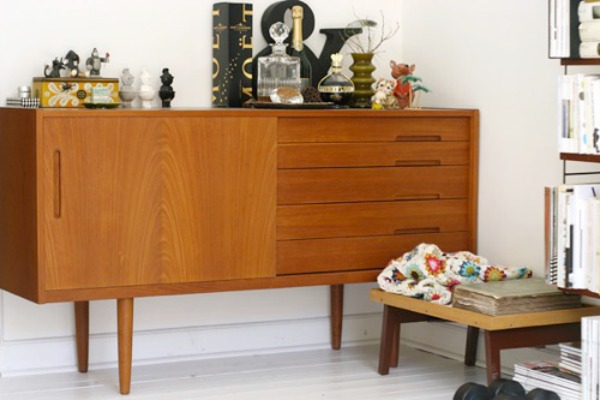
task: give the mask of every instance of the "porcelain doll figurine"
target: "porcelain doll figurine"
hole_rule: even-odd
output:
[[[162,101],[162,108],[170,108],[170,104],[172,100],[175,96],[175,92],[171,85],[173,83],[174,77],[170,73],[168,68],[163,68],[161,78],[162,85],[159,91],[159,96]]]
[[[152,77],[148,70],[144,68],[141,73],[140,78],[141,84],[138,96],[142,101],[142,108],[152,108],[152,103],[156,96],[156,90],[152,87],[151,82]]]
[[[120,79],[121,81],[121,85],[119,93],[119,97],[123,103],[123,108],[131,108],[132,102],[137,96],[137,94],[133,88],[134,76],[130,72],[129,68],[125,68],[122,72]]]

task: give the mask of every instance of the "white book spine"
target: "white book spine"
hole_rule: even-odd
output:
[[[580,23],[579,28],[579,32],[581,42],[600,41],[600,20],[591,20]]]
[[[580,22],[591,21],[589,20],[600,19],[600,4],[593,2],[580,1],[578,8],[578,18]]]
[[[591,389],[590,374],[591,362],[590,358],[591,354],[589,346],[589,335],[588,331],[590,323],[589,319],[585,317],[581,319],[581,338],[582,360],[582,400],[591,400]]]
[[[587,41],[585,42],[581,42],[579,49],[580,57],[583,58],[600,58],[600,41]]]

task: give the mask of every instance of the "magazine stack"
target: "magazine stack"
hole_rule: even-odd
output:
[[[514,365],[514,380],[522,384],[526,391],[530,391],[537,388],[553,391],[560,396],[561,400],[581,400],[582,390],[581,377],[561,369],[558,362],[546,361],[528,361]]]
[[[600,316],[584,317],[581,321],[581,334],[582,340],[581,344],[582,356],[582,400],[600,400],[600,394],[599,384],[600,374],[600,347],[599,343],[600,333]]]

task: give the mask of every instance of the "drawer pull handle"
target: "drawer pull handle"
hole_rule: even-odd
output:
[[[415,167],[436,166],[441,166],[441,160],[416,160],[410,161],[396,160],[395,162],[395,166],[400,167]]]
[[[421,136],[402,136],[398,135],[397,137],[396,135],[396,142],[441,142],[442,140],[441,136],[439,135]]]
[[[438,192],[434,194],[412,194],[396,195],[395,198],[397,200],[437,200],[441,198],[441,196]]]
[[[60,172],[61,164],[61,154],[59,150],[54,151],[54,211],[54,215],[57,219],[61,217],[61,170]]]
[[[438,227],[425,227],[423,228],[413,228],[401,229],[397,229],[394,231],[394,235],[418,234],[436,233],[440,233],[441,229]]]

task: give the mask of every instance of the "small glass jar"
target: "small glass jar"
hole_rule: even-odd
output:
[[[19,86],[18,89],[18,97],[21,98],[30,98],[31,96],[31,88],[28,86]]]
[[[272,54],[268,56],[258,58],[257,101],[262,101],[271,102],[271,96],[277,89],[284,88],[291,88],[300,92],[300,58],[289,56],[286,52],[286,45],[284,42],[289,35],[290,30],[285,24],[278,22],[271,26],[269,33],[275,42],[272,46]]]
[[[342,65],[343,55],[339,53],[335,53],[331,55],[332,62],[330,72],[318,83],[318,89],[323,100],[327,102],[332,102],[337,105],[346,107],[351,99],[355,89],[353,82],[341,72],[342,70]]]

